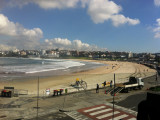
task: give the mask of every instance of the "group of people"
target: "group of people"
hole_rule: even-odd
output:
[[[99,84],[97,84],[96,91],[96,93],[99,93]],[[106,81],[103,82],[105,83],[102,83],[105,88],[106,85]],[[110,82],[110,86],[112,89],[112,79]]]

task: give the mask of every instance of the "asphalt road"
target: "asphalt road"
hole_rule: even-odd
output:
[[[146,89],[155,85],[160,81],[160,77],[159,76],[156,82],[156,77],[154,76],[146,78],[145,77],[144,82],[145,86],[142,91],[138,91],[138,90],[133,92],[132,90],[130,93],[126,93],[130,95],[125,99],[121,101],[116,103],[116,105],[122,106],[123,107],[128,108],[135,111],[138,111],[138,105],[141,101],[146,100],[147,95],[147,92],[150,92],[146,90]],[[125,92],[124,94],[126,94]]]
[[[128,97],[124,100],[117,103],[115,104],[126,108],[132,109],[130,110],[138,111],[138,105],[141,101],[146,99],[147,93],[145,92],[141,93],[133,95],[132,95]]]

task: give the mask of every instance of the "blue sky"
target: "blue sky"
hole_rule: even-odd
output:
[[[104,50],[115,51],[150,52],[152,53],[156,52],[160,52],[160,0],[112,0],[114,1],[108,0],[22,0],[0,0],[0,50],[19,49],[46,49],[59,48],[63,49],[92,50]]]

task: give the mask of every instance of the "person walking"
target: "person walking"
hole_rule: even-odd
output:
[[[111,79],[110,86],[112,89],[112,81]]]
[[[96,93],[99,93],[99,84],[97,84],[96,91]]]
[[[106,85],[106,81],[103,83],[105,88]]]

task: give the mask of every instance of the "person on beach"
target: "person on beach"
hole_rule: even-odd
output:
[[[104,83],[103,84],[105,88],[106,85],[106,81],[104,81]]]
[[[99,84],[97,84],[96,91],[96,93],[99,93]]]
[[[79,86],[79,78],[77,78],[76,81],[76,86]]]
[[[111,79],[110,86],[112,89],[112,81]]]

